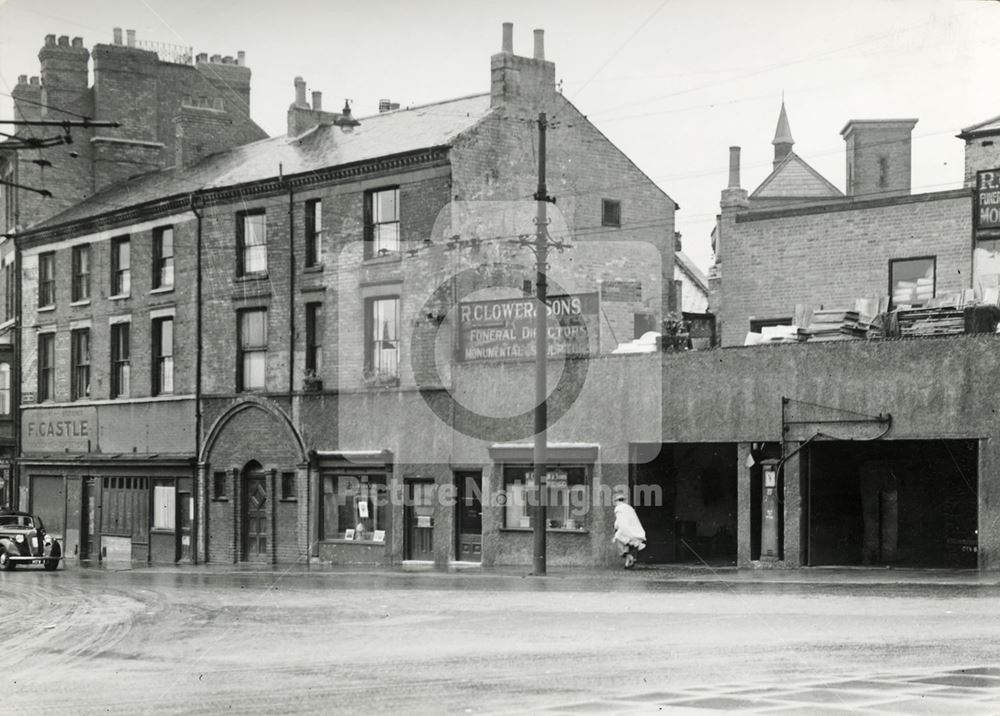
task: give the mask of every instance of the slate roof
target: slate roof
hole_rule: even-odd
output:
[[[962,129],[958,137],[963,139],[979,135],[991,134],[1000,132],[1000,115],[986,120]]]
[[[707,295],[709,289],[707,278],[698,266],[682,251],[676,251],[674,255],[676,263],[704,292]]]
[[[821,175],[794,152],[790,153],[776,166],[768,177],[751,194],[749,199],[800,198],[843,198],[843,193]]]
[[[30,229],[46,228],[153,201],[196,191],[238,185],[349,164],[431,148],[450,145],[458,135],[474,126],[490,113],[490,93],[486,93],[387,112],[360,119],[361,124],[348,133],[337,126],[318,126],[296,137],[282,136],[265,139],[212,155],[189,167],[181,169],[171,168],[137,176],[116,184]]]

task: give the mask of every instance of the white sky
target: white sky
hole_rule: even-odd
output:
[[[252,71],[251,116],[271,135],[283,134],[295,75],[304,76],[311,90],[323,91],[325,109],[337,110],[350,97],[356,117],[374,114],[380,97],[409,105],[489,91],[489,57],[500,49],[502,21],[514,22],[514,52],[531,56],[533,28],[546,30],[546,58],[555,62],[565,95],[682,207],[676,218],[686,251],[704,269],[711,261],[709,237],[727,176],[729,145],[743,146],[743,187],[751,191],[770,172],[776,121],[783,92],[797,153],[842,190],[844,185],[844,144],[839,132],[849,119],[918,117],[913,136],[914,192],[942,190],[962,185],[963,143],[954,136],[961,128],[1000,114],[1000,85],[995,68],[1000,64],[1000,3],[965,0],[877,0],[824,2],[795,0],[635,0],[613,3],[602,0],[506,0],[502,2],[435,0],[283,0],[0,0],[0,118],[12,118],[9,95],[20,74],[39,74],[37,55],[46,34],[82,36],[86,47],[112,40],[112,27],[136,29],[138,39],[193,46],[195,52],[235,56],[242,48]]]

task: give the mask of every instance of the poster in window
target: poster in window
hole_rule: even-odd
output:
[[[367,499],[362,499],[357,502],[358,513],[360,518],[365,519],[369,518],[369,508]]]
[[[385,530],[373,530],[373,541],[379,543],[383,543],[385,539]]]
[[[355,531],[356,530],[352,529],[345,530],[344,539],[347,540],[355,540]]]

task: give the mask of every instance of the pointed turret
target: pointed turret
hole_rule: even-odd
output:
[[[794,143],[791,133],[783,99],[774,139],[771,141],[774,146],[774,157],[773,168],[778,166],[792,150]]]

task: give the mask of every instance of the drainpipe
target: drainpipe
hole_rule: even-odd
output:
[[[22,453],[21,416],[22,347],[23,333],[21,300],[22,282],[21,277],[22,263],[20,243],[14,237],[14,263],[12,272],[14,280],[14,362],[12,380],[12,399],[13,427],[15,439],[14,458],[11,462],[10,488],[11,507],[29,510],[29,505],[19,505],[21,484],[20,461]],[[62,525],[63,532],[65,536],[65,525]]]
[[[202,318],[203,282],[202,269],[203,214],[198,211],[204,206],[203,199],[197,191],[190,195],[189,203],[190,209],[197,219],[196,240],[196,304],[195,327],[196,341],[195,364],[195,447],[196,484],[194,491],[195,509],[197,518],[192,526],[192,562],[197,564],[200,556],[207,561],[207,475],[201,460],[202,438],[202,411],[201,396],[203,351]]]
[[[294,390],[294,359],[295,337],[295,282],[296,268],[294,218],[294,196],[292,183],[288,180],[288,198],[289,250],[289,337],[288,380],[289,410],[294,414],[291,407]],[[281,169],[279,164],[279,174]]]

